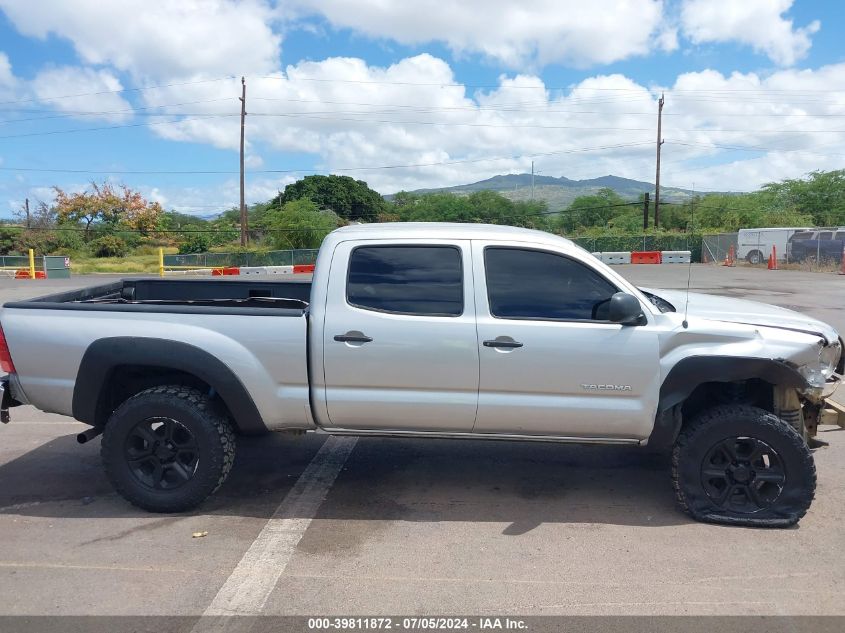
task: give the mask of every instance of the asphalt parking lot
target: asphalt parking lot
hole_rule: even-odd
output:
[[[314,503],[313,520],[296,515],[296,505],[282,505],[280,517],[292,520],[299,538],[286,550],[245,557],[288,494],[297,494],[297,483],[325,440],[321,436],[242,438],[233,472],[223,488],[195,513],[156,516],[133,508],[113,492],[99,467],[99,438],[80,447],[74,435],[87,427],[72,420],[23,407],[13,410],[13,423],[0,428],[0,615],[199,615],[207,612],[235,572],[271,581],[264,600],[246,605],[258,614],[369,615],[387,614],[612,615],[635,614],[844,615],[845,604],[845,431],[825,429],[820,435],[830,446],[814,451],[820,480],[813,507],[797,528],[782,530],[743,529],[695,523],[674,508],[667,456],[636,448],[439,440],[344,439],[350,452],[337,478]],[[693,290],[765,301],[808,313],[845,331],[845,277],[832,274],[694,265],[691,283]],[[0,300],[8,301],[102,281],[103,276],[60,281],[0,280]],[[643,286],[681,288],[687,284],[687,266],[620,266],[624,276]]]

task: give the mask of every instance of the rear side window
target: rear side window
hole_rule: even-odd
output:
[[[824,231],[826,232],[820,232],[819,235],[818,239],[821,240],[831,240],[833,235],[833,233],[829,231]]]
[[[805,231],[803,232],[796,232],[790,237],[790,241],[800,241],[809,240],[813,238],[813,233]]]
[[[362,246],[353,250],[350,259],[347,287],[347,302],[354,306],[371,310],[401,314],[431,316],[460,316],[463,311],[463,277],[460,251],[457,247],[447,246]]]
[[[836,233],[835,238],[837,240],[845,240],[845,231],[840,231]]]
[[[485,264],[488,296],[491,314],[496,317],[522,319],[596,320],[607,320],[610,298],[618,289],[596,272],[574,260],[557,254],[540,251],[502,247],[488,247],[485,251]]]

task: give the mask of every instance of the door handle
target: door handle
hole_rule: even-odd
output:
[[[496,348],[519,348],[523,346],[523,343],[511,340],[500,340],[496,339],[494,340],[487,340],[483,341],[483,346],[487,347]]]
[[[340,335],[336,335],[333,337],[335,341],[340,342],[348,342],[367,343],[373,340],[371,337],[364,335],[360,333],[355,333],[350,332]]]

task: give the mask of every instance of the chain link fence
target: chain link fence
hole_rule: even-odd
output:
[[[701,261],[702,253],[702,236],[693,234],[679,234],[677,235],[640,235],[618,236],[583,237],[570,238],[575,243],[591,252],[666,251],[683,251],[687,250],[691,252],[692,261],[697,262]]]
[[[299,249],[289,250],[254,252],[208,253],[169,255],[164,256],[164,266],[205,268],[226,267],[274,266],[314,264],[316,260],[318,249]]]
[[[703,263],[721,263],[725,261],[733,248],[733,254],[735,258],[738,251],[738,233],[719,233],[721,234],[701,235],[701,257],[700,261]]]

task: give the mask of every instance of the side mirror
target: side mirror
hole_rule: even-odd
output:
[[[640,325],[644,323],[645,319],[640,302],[637,298],[624,292],[617,292],[610,298],[609,305],[609,321],[626,325]]]

